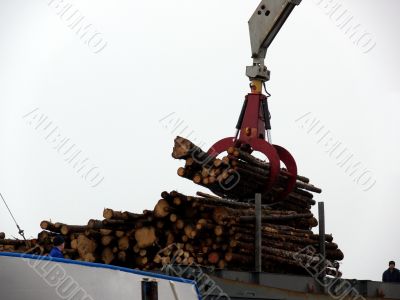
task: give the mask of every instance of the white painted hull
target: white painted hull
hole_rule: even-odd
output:
[[[159,300],[200,300],[196,286],[193,281],[151,273],[138,271],[98,264],[85,263],[60,259],[52,259],[37,256],[0,253],[0,300],[7,300],[87,300],[103,300],[142,299],[142,281],[146,279],[157,282]]]

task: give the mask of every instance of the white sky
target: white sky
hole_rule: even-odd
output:
[[[70,1],[101,34],[108,44],[101,53],[94,54],[44,0],[29,1],[15,0],[1,0],[0,8],[0,189],[28,236],[36,236],[42,219],[83,224],[91,218],[101,218],[103,207],[134,211],[153,207],[162,191],[175,189],[193,195],[199,188],[176,176],[176,170],[181,164],[170,157],[174,135],[169,124],[158,121],[169,114],[183,120],[195,137],[208,147],[220,138],[232,135],[248,85],[248,79],[244,76],[245,66],[251,63],[247,21],[259,1],[206,0],[202,1],[93,1]],[[270,102],[274,142],[288,148],[297,160],[300,174],[307,176],[324,191],[314,199],[326,202],[327,232],[331,232],[345,254],[342,267],[345,277],[378,280],[390,259],[400,262],[400,244],[398,232],[399,199],[397,188],[400,144],[397,133],[400,89],[398,83],[400,72],[398,31],[400,20],[397,15],[400,5],[397,0],[337,0],[373,38],[377,46],[366,55],[334,23],[317,0],[305,0],[294,12],[269,51],[267,63],[273,74],[268,86],[272,96]],[[336,165],[338,161],[326,154],[315,136],[306,132],[295,120],[309,112],[368,169],[377,182],[367,193]],[[44,133],[26,122],[22,117],[36,108],[57,126],[60,133],[75,144],[105,178],[95,189],[73,169],[45,138]],[[4,206],[0,203],[0,230],[17,237],[16,229]]]

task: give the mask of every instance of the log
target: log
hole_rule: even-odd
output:
[[[43,221],[40,223],[40,227],[44,230],[45,230],[53,232],[60,233],[60,230],[62,225],[57,226],[49,221]],[[59,224],[61,224],[60,222]]]
[[[94,253],[90,252],[91,253],[87,252],[89,253],[84,254],[82,258],[83,258],[83,261],[88,262],[94,262],[98,259],[97,258]]]
[[[163,218],[169,215],[171,209],[167,200],[163,199],[162,199],[158,201],[154,209],[154,216],[158,218]]]
[[[146,248],[153,245],[156,242],[157,238],[155,232],[155,228],[153,227],[144,227],[135,231],[135,239],[139,248]]]
[[[38,235],[38,240],[43,243],[52,243],[52,238],[57,234],[55,233],[43,230]]]
[[[121,237],[125,236],[126,232],[122,230],[116,230],[115,233],[114,233],[117,238],[123,238]]]
[[[310,218],[314,217],[312,213],[307,213],[305,214],[283,215],[279,216],[263,216],[262,218],[262,222],[281,221],[295,220],[298,219]],[[242,216],[244,217],[240,217],[240,221],[243,222],[255,222],[255,216]]]
[[[146,257],[139,257],[141,256],[137,257],[136,256],[135,261],[137,265],[142,267],[145,266],[148,262],[148,258]]]
[[[123,228],[125,229],[134,227],[136,223],[133,221],[128,221],[117,219],[104,219],[102,222],[104,226],[105,227],[119,229]]]
[[[0,245],[18,246],[23,246],[25,245],[25,241],[23,240],[4,239],[1,239],[0,241]]]
[[[86,229],[90,229],[86,226],[76,225],[67,225],[63,224],[60,229],[60,233],[63,235],[67,235],[73,233],[81,233],[86,231]]]
[[[71,239],[70,245],[72,249],[77,250],[78,248],[78,239],[73,239],[72,241]]]
[[[140,218],[141,216],[140,214],[136,214],[126,211],[124,212],[120,211],[116,211],[109,208],[105,208],[103,211],[103,217],[106,219],[125,220],[136,220]]]
[[[88,254],[93,254],[95,251],[97,247],[97,243],[96,245],[95,241],[91,240],[84,235],[85,234],[80,234],[77,240],[77,249],[80,256],[80,257],[85,258],[85,255]]]
[[[118,248],[123,251],[127,250],[129,247],[129,238],[130,237],[125,236],[121,237],[118,241]]]
[[[115,236],[110,235],[106,235],[101,237],[101,244],[104,246],[108,246],[115,240]]]
[[[101,239],[102,235],[100,232],[100,231],[95,230],[87,228],[84,233],[85,233],[85,235],[89,238],[94,239],[98,240],[96,239]]]
[[[122,262],[126,262],[127,258],[127,253],[124,251],[119,251],[117,255],[118,260]]]
[[[175,138],[174,143],[174,149],[173,147],[172,157],[176,159],[192,158],[197,164],[200,164],[204,166],[208,163],[214,159],[211,157],[205,152],[188,140],[179,136]]]
[[[123,219],[123,215],[122,212],[115,211],[111,209],[107,208],[106,207],[103,211],[103,217],[106,219]]]
[[[100,229],[104,228],[103,222],[100,220],[90,219],[88,222],[88,227],[91,229]]]
[[[103,236],[111,235],[113,231],[112,229],[108,229],[103,228],[99,229],[100,234]]]
[[[111,264],[112,262],[115,258],[115,256],[111,248],[107,247],[103,249],[101,257],[102,257],[102,261],[106,264]]]

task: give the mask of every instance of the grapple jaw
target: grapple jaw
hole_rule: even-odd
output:
[[[209,155],[215,157],[233,147],[239,148],[249,153],[256,151],[265,155],[269,163],[269,174],[268,179],[265,183],[265,187],[264,192],[271,191],[274,186],[282,176],[287,178],[287,183],[285,189],[278,194],[278,199],[285,199],[295,187],[297,175],[297,165],[292,155],[284,148],[280,146],[270,144],[265,138],[265,131],[271,129],[269,119],[270,118],[267,103],[267,99],[263,94],[254,93],[247,95],[237,126],[239,137],[231,137],[225,138],[215,143],[208,151]],[[287,169],[282,175],[281,166],[281,161]]]

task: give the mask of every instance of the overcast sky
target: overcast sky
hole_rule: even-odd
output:
[[[45,219],[82,225],[92,218],[101,218],[103,207],[139,212],[144,209],[152,209],[162,191],[175,189],[193,195],[199,188],[177,176],[176,171],[182,163],[171,159],[173,139],[180,131],[208,147],[221,138],[232,135],[248,85],[244,67],[251,63],[247,22],[259,1],[206,0],[202,1],[163,0],[145,1],[63,1],[71,7],[63,13],[56,0],[23,1],[19,0],[1,0],[0,6],[0,190],[29,238],[37,235],[40,221]],[[269,88],[274,142],[287,148],[297,160],[299,172],[324,190],[315,200],[325,201],[327,232],[331,233],[345,255],[341,268],[347,278],[379,280],[390,259],[400,262],[398,181],[400,144],[398,131],[400,54],[398,11],[400,4],[397,0],[334,0],[338,10],[330,13],[325,0],[305,0],[294,12],[270,48],[267,59],[272,74]],[[4,206],[0,202],[0,230],[17,237],[17,230]],[[330,153],[328,143],[338,144],[346,154]],[[354,35],[339,25],[346,20],[353,22]],[[81,24],[92,25],[77,34],[79,16],[83,17]],[[345,158],[349,156],[349,165],[360,169],[346,171]],[[319,127],[310,128],[317,121]],[[174,131],[174,123],[181,124]]]

